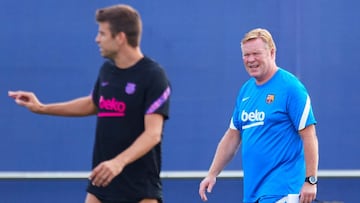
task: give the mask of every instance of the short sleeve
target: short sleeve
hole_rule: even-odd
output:
[[[169,115],[169,110],[170,100],[171,90],[170,83],[165,73],[162,68],[159,68],[152,70],[149,76],[149,80],[145,98],[146,114],[150,114],[155,113],[163,115],[165,119],[168,119]]]
[[[316,122],[312,109],[311,101],[307,91],[303,85],[299,84],[298,86],[293,86],[289,89],[288,93],[289,97],[288,96],[287,106],[290,118],[295,128],[299,131],[303,129],[307,126],[312,124],[316,124]]]

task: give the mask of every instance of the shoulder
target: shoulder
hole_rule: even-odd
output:
[[[286,94],[289,99],[289,101],[296,103],[299,101],[308,97],[308,93],[306,88],[302,82],[293,74],[288,71],[279,68],[280,78],[278,82],[277,81],[278,87],[282,89],[281,91]]]
[[[280,76],[278,77],[284,81],[291,82],[299,82],[299,80],[297,76],[296,76],[292,73],[284,69],[280,68],[279,67],[277,74]]]
[[[163,69],[163,67],[157,62],[153,59],[147,56],[144,56],[144,57],[141,62],[143,65],[147,66],[148,69],[152,70],[156,70]]]
[[[157,62],[151,58],[145,55],[141,62],[144,67],[143,70],[145,70],[146,73],[150,75],[147,76],[151,76],[155,77],[158,76],[166,77],[166,74],[164,68]]]
[[[282,84],[286,84],[285,88],[286,87],[289,87],[290,89],[295,88],[303,88],[304,86],[298,77],[296,76],[292,73],[288,71],[281,68],[279,68],[278,73],[278,82]]]

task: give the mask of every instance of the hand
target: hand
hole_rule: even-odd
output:
[[[206,192],[211,193],[212,189],[214,186],[216,182],[216,177],[208,177],[204,178],[200,184],[199,189],[199,194],[200,196],[203,201],[207,201],[208,200],[206,194]]]
[[[27,108],[31,111],[35,113],[39,113],[40,111],[41,106],[43,105],[37,98],[34,93],[30,92],[18,91],[8,91],[8,96],[13,98],[18,105],[23,106]]]
[[[115,159],[113,159],[111,160],[102,162],[96,167],[93,170],[89,177],[90,181],[92,181],[92,184],[99,187],[105,187],[109,185],[110,183],[114,178],[115,177],[121,173],[124,167],[117,163]]]
[[[312,185],[306,182],[305,182],[300,192],[300,203],[311,203],[316,197],[317,189],[317,185]]]

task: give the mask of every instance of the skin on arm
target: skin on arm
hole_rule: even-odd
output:
[[[162,132],[164,120],[163,116],[159,114],[149,114],[145,116],[145,129],[143,133],[135,140],[133,144],[114,158],[110,160],[101,163],[94,168],[89,178],[92,182],[92,184],[101,187],[105,187],[112,181],[114,177],[121,173],[125,166],[135,161],[143,156],[151,150],[155,146],[160,143],[161,139]]]
[[[39,114],[44,114],[58,116],[86,116],[96,114],[97,108],[93,102],[91,96],[82,97],[65,102],[46,104],[41,103],[33,92],[19,91],[8,91],[8,95],[13,98],[18,105],[28,108],[31,112]]]
[[[310,125],[303,129],[299,132],[301,137],[303,141],[306,169],[306,177],[311,176],[316,176],[317,178],[318,162],[319,158],[318,153],[318,140],[316,134],[315,125]],[[304,182],[304,184],[300,192],[300,202],[303,203],[309,203],[316,198],[317,189],[317,185],[311,185],[310,183]]]
[[[204,202],[208,200],[206,194],[206,192],[211,192],[213,187],[214,186],[216,182],[216,178],[224,168],[232,159],[238,150],[241,143],[241,140],[239,131],[229,128],[225,133],[223,137],[219,143],[207,176],[207,177],[204,178],[200,184],[199,190],[199,194],[201,198]]]

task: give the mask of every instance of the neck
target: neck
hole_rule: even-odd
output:
[[[126,69],[134,65],[135,64],[144,57],[143,53],[141,52],[140,47],[132,48],[134,47],[130,47],[126,49],[128,50],[123,50],[119,52],[117,56],[113,59],[117,67],[121,69]]]
[[[277,72],[278,68],[275,63],[269,70],[265,77],[262,79],[256,79],[256,83],[257,85],[261,85],[264,84],[272,78],[276,72]]]

